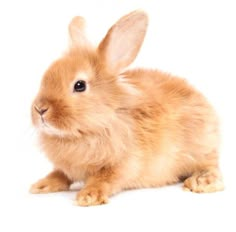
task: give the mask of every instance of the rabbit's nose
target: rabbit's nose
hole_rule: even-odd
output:
[[[40,108],[35,105],[34,107],[38,114],[39,113],[42,117],[48,110],[48,108],[44,107],[46,108]]]

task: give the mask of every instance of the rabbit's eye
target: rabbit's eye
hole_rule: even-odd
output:
[[[82,92],[86,90],[86,82],[84,80],[80,80],[76,82],[74,86],[74,92]]]

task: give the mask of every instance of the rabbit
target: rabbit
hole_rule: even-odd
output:
[[[31,186],[30,192],[36,194],[63,191],[69,191],[71,184],[81,181],[85,184],[76,195],[75,204],[81,206],[101,205],[108,202],[109,197],[123,190],[143,188],[152,188],[182,182],[185,190],[200,193],[214,192],[223,190],[224,186],[219,165],[219,122],[216,112],[203,95],[194,88],[184,79],[156,70],[140,69],[127,69],[137,56],[145,36],[148,23],[148,15],[141,10],[136,10],[120,18],[110,29],[97,47],[93,46],[86,37],[85,28],[85,19],[79,16],[74,17],[69,25],[70,44],[69,48],[62,57],[55,61],[44,74],[39,91],[32,105],[32,122],[37,131],[40,147],[52,163],[54,168],[51,173]]]

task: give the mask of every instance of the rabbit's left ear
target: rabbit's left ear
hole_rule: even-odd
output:
[[[100,57],[104,64],[108,66],[110,70],[117,74],[119,73],[130,64],[131,64],[136,57],[138,53],[144,39],[146,32],[148,22],[148,18],[144,11],[134,11],[118,20],[118,22],[112,26],[105,37],[100,44],[98,48],[98,53]]]
[[[79,47],[87,46],[85,45],[89,44],[89,43],[86,37],[85,32],[85,20],[84,18],[80,16],[75,16],[71,21],[69,25],[69,32],[71,45],[76,47],[80,46]]]

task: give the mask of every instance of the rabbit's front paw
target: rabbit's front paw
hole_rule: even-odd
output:
[[[90,187],[86,187],[80,191],[77,195],[75,203],[77,205],[84,206],[88,206],[104,204],[108,202],[108,197],[104,192],[102,188],[96,187],[92,187],[92,186]]]
[[[53,192],[66,191],[69,189],[69,185],[63,181],[56,179],[45,178],[40,180],[31,186],[30,191],[30,192],[34,194],[47,193]]]

